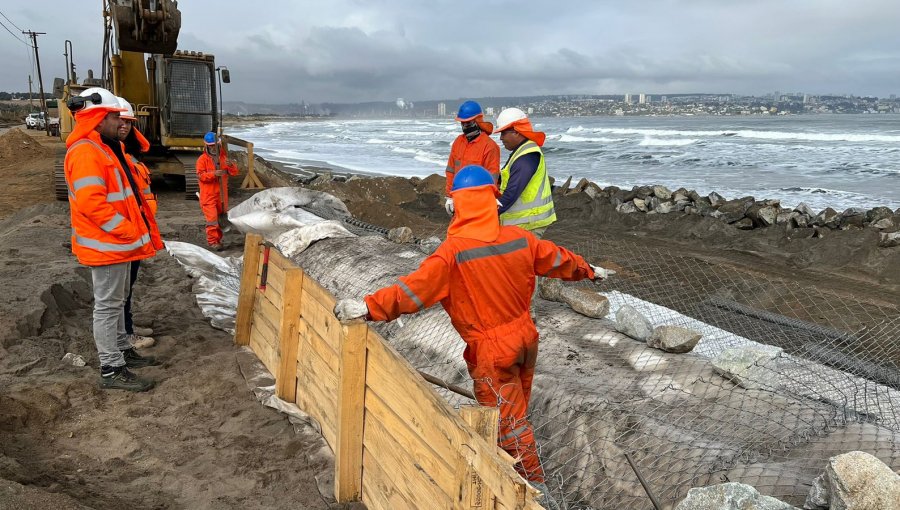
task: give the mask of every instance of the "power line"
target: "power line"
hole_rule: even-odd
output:
[[[28,46],[28,43],[17,36],[4,24],[0,20],[0,26],[1,26],[15,38],[20,42]]]
[[[1,11],[0,12],[0,16],[2,16],[4,18],[18,30],[21,31],[23,30],[19,27],[13,22]]]

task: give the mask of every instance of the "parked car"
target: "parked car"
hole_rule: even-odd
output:
[[[30,113],[25,119],[26,129],[44,129],[43,118],[42,113]]]

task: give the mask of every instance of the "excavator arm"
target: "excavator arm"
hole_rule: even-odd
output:
[[[177,41],[181,26],[181,13],[175,0],[109,0],[108,7],[110,16],[114,25],[119,50],[142,53],[170,55],[174,53],[177,47]]]

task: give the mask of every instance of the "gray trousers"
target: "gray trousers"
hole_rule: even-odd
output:
[[[122,351],[131,347],[126,337],[124,308],[130,285],[130,262],[92,267],[92,276],[94,300],[93,319],[93,334],[100,361],[101,366],[114,367],[120,367],[126,364]]]

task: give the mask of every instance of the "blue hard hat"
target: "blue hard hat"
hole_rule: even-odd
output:
[[[476,102],[471,100],[463,102],[460,106],[455,120],[462,122],[472,120],[483,113],[481,106]]]
[[[458,172],[453,180],[452,191],[454,191],[486,185],[495,185],[495,181],[491,175],[484,167],[477,165],[467,165]]]
[[[208,145],[213,145],[217,143],[216,136],[214,132],[209,132],[205,134],[204,138],[204,142]]]

